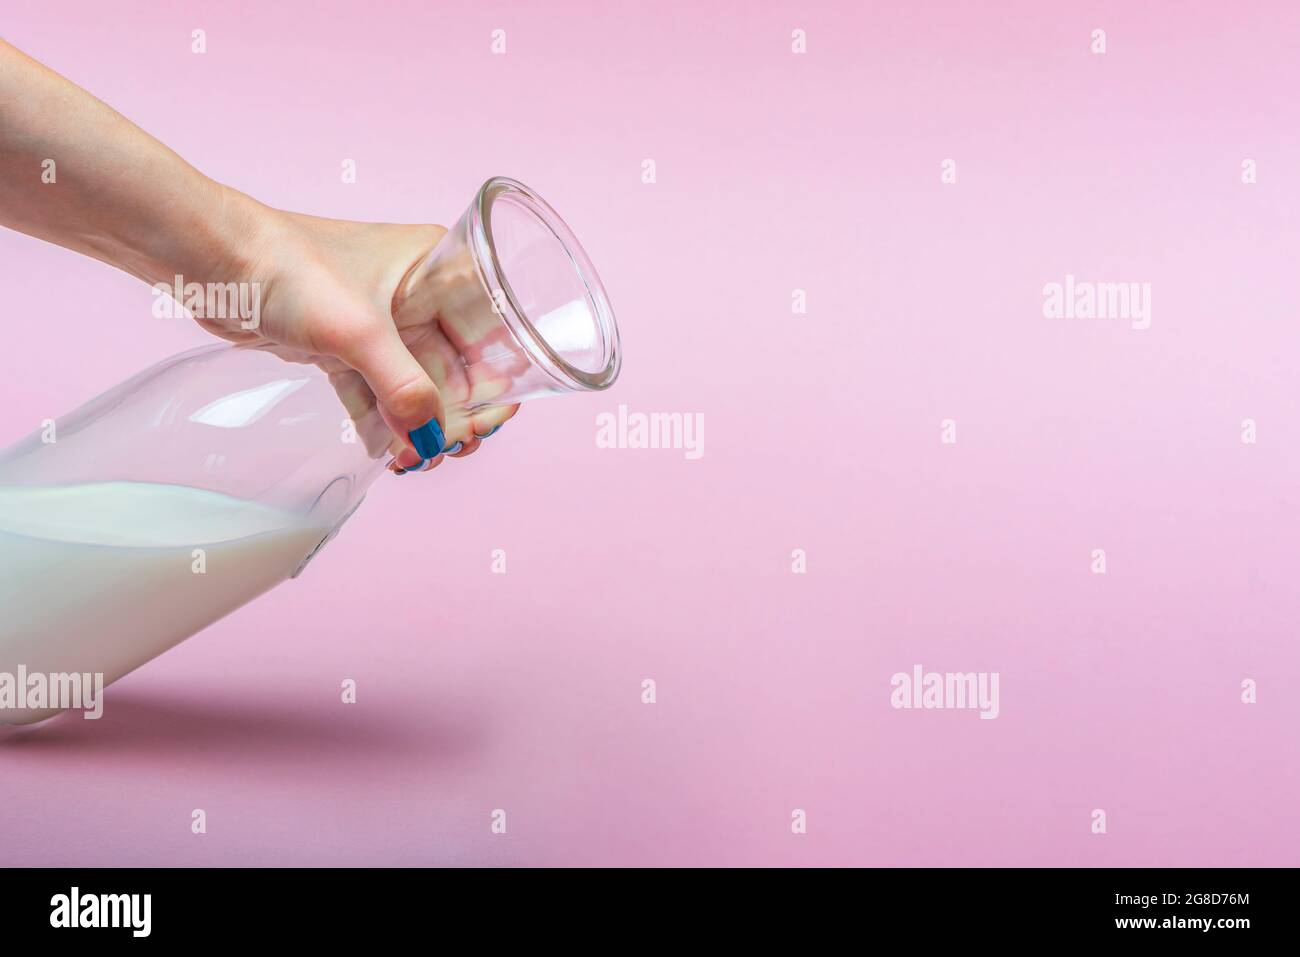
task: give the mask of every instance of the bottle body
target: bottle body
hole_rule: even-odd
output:
[[[294,577],[358,506],[386,460],[390,433],[373,407],[348,408],[329,377],[307,357],[273,347],[215,345],[176,356],[140,374],[0,453],[0,702],[0,723],[32,723],[64,709],[57,683],[72,684],[74,675],[105,686],[288,578]]]
[[[388,460],[393,437],[358,372],[325,372],[314,357],[270,345],[222,345],[192,350],[146,370],[0,453],[0,724],[33,723],[74,705],[52,700],[55,682],[106,685],[288,578],[295,577],[355,510]],[[593,266],[567,224],[536,193],[517,181],[494,176],[440,242],[408,270],[394,295],[393,312],[430,324],[457,355],[458,363],[439,372],[447,437],[469,440],[474,412],[542,397],[609,388],[620,373],[620,345],[612,308]],[[45,688],[45,702],[28,694],[33,684]]]

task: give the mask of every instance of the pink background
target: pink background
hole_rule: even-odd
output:
[[[598,263],[620,318],[627,363],[614,392],[533,404],[471,459],[416,478],[387,479],[308,572],[112,687],[100,723],[72,717],[0,737],[0,864],[405,864],[1300,865],[1296,547],[1300,425],[1296,261],[1300,200],[1300,7],[1290,3],[608,3],[81,3],[5,0],[5,37],[114,105],[208,173],[278,206],[340,217],[449,222],[489,174],[518,176],[558,206]],[[152,319],[148,287],[97,263],[14,234],[0,234],[5,314],[0,440],[7,443],[155,360],[204,340],[182,321]],[[999,671],[1002,716],[892,710],[889,676],[919,663],[935,671]],[[1042,287],[1067,276],[1152,283],[1153,324],[1043,318]],[[705,414],[705,452],[597,449],[595,416],[618,407]],[[359,682],[359,704],[338,702],[343,678]],[[1090,833],[1091,809],[1107,810],[1109,834]],[[1258,681],[1259,704],[1240,703],[1242,679]],[[1109,574],[1091,574],[1092,549],[1106,549]],[[191,809],[207,811],[208,834],[190,833]],[[939,443],[942,419],[957,421],[957,445]],[[807,30],[808,54],[790,53],[792,29]],[[808,551],[808,574],[791,574],[792,549]],[[792,809],[808,811],[808,834],[791,834]],[[1258,444],[1240,442],[1242,419],[1258,421]],[[494,28],[507,30],[507,55],[489,53]],[[508,574],[490,573],[491,550],[507,551]],[[207,30],[208,53],[189,52],[193,28]],[[1244,158],[1258,161],[1259,183],[1240,183]],[[489,832],[494,808],[507,810],[508,834]],[[807,289],[808,314],[791,314],[794,288]],[[958,183],[940,184],[943,159],[956,159]],[[1108,53],[1088,52],[1096,27],[1107,30]],[[642,679],[657,681],[657,704],[640,703]],[[340,183],[343,159],[357,160],[358,183]],[[658,183],[641,183],[643,159],[656,160]]]

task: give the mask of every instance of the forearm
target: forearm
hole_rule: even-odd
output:
[[[262,207],[249,198],[206,177],[171,150],[88,93],[0,39],[0,224],[100,259],[148,282],[171,282],[176,274],[198,281],[228,281],[248,273]]]
[[[395,437],[395,468],[423,467],[440,454],[447,440],[464,443],[513,414],[513,406],[474,417],[460,416],[451,432],[441,430],[446,418],[437,385],[409,347],[405,334],[436,364],[437,331],[433,315],[412,311],[408,330],[398,327],[392,308],[399,283],[412,263],[433,248],[444,232],[440,227],[353,223],[275,211],[201,174],[172,151],[82,89],[0,40],[0,224],[105,261],[148,282],[171,288],[179,275],[184,285],[235,284],[257,297],[256,315],[234,316],[219,308],[208,315],[207,296],[184,299],[197,322],[212,334],[238,342],[270,342],[313,356],[339,373],[350,370],[364,380],[357,392],[372,395]]]

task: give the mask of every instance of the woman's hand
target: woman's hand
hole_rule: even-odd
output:
[[[405,273],[442,237],[443,227],[372,224],[324,219],[274,210],[206,177],[172,151],[82,89],[0,40],[0,224],[100,259],[152,284],[170,288],[178,276],[186,283],[253,283],[261,299],[257,327],[247,328],[242,318],[195,317],[210,332],[234,341],[271,341],[317,357],[354,418],[376,405],[392,432],[395,471],[434,467],[447,454],[459,457],[473,453],[482,438],[515,413],[517,405],[471,416],[458,412],[470,392],[461,355],[476,348],[477,330],[447,329],[429,307],[393,300]]]
[[[218,319],[195,316],[201,327],[234,342],[269,341],[317,356],[355,419],[376,404],[393,434],[394,470],[432,469],[443,460],[440,454],[421,456],[407,434],[426,428],[426,440],[459,458],[473,453],[483,439],[516,413],[517,405],[469,415],[447,413],[465,403],[470,388],[457,357],[466,345],[442,327],[438,316],[423,314],[408,303],[393,300],[404,276],[443,237],[444,227],[361,223],[320,218],[272,210],[230,190],[223,202],[229,235],[243,237],[232,242],[232,261],[222,269],[259,289],[260,312],[257,329],[248,330],[240,318]]]

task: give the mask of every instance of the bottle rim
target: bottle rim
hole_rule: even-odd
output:
[[[482,281],[514,334],[535,362],[562,386],[573,391],[599,391],[609,388],[618,377],[621,366],[621,346],[617,324],[604,287],[589,257],[571,229],[553,208],[534,191],[520,182],[509,177],[495,176],[484,182],[471,205],[467,224],[471,248]],[[502,196],[509,196],[543,225],[563,250],[585,290],[590,313],[600,340],[604,364],[599,370],[587,371],[573,365],[547,341],[529,318],[511,287],[492,237],[491,218],[493,204]],[[500,289],[500,299],[493,294]]]

